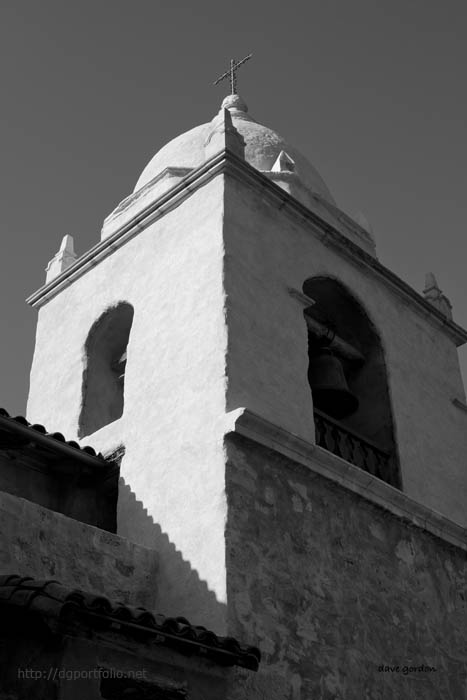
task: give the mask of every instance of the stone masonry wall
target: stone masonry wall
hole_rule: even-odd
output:
[[[157,553],[111,533],[77,521],[21,498],[0,491],[0,574],[16,574],[43,579],[54,579],[66,585],[92,591],[129,604],[155,609],[157,600]]]
[[[267,698],[271,700],[374,700],[459,700],[467,695],[467,554],[286,458],[237,435],[226,438],[228,461],[226,477],[229,511],[226,535],[230,634],[259,645],[264,658],[258,674],[241,680],[229,698]]]

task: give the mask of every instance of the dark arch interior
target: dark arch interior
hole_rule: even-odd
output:
[[[83,376],[83,393],[82,406],[79,424],[79,437],[87,436],[122,416],[124,401],[124,378],[126,359],[126,351],[133,319],[133,309],[130,304],[122,302],[106,311],[94,324],[89,333],[85,347],[85,368]]]
[[[343,370],[349,390],[358,400],[358,407],[355,412],[335,422],[350,433],[362,438],[390,455],[390,467],[388,466],[385,480],[400,488],[400,479],[396,445],[384,354],[379,335],[362,307],[340,282],[328,277],[316,277],[307,280],[303,286],[303,292],[316,303],[305,309],[305,317],[319,322],[332,330],[331,339],[333,334],[361,354],[362,360],[353,359],[340,352],[336,339],[330,345]],[[309,325],[308,337],[310,367],[319,355],[320,340],[315,331],[311,330]],[[317,416],[315,410],[315,423],[317,426]],[[376,474],[382,478],[382,473]]]

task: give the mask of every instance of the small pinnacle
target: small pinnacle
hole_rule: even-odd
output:
[[[46,283],[49,282],[73,264],[77,258],[77,257],[74,251],[74,246],[73,237],[69,235],[65,235],[62,240],[58,251],[49,262],[46,268]]]
[[[433,272],[428,272],[425,276],[425,291],[432,289],[440,290],[438,283],[435,276]]]
[[[212,123],[222,123],[228,128],[233,128],[232,118],[228,109],[221,107],[220,111],[213,119]]]
[[[281,150],[278,156],[271,169],[274,172],[295,172],[295,163],[293,159],[283,150]]]
[[[442,292],[437,282],[435,275],[431,272],[428,272],[425,277],[425,287],[423,291],[423,295],[428,302],[429,302],[445,315],[448,319],[452,320],[452,306],[448,298]]]
[[[363,212],[359,211],[356,214],[355,219],[358,224],[366,231],[371,235],[373,235],[373,232],[372,227],[367,218]]]
[[[59,250],[59,252],[65,252],[71,255],[75,255],[74,246],[74,241],[72,236],[70,235],[65,235],[62,240]]]
[[[222,106],[220,110],[211,122],[209,131],[204,144],[206,159],[221,151],[228,150],[234,153],[240,158],[244,159],[245,141],[232,122],[232,116],[229,110]]]

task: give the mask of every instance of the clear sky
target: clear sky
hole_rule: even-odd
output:
[[[230,57],[240,58],[252,51],[255,56],[239,72],[239,89],[255,119],[273,128],[302,151],[321,173],[340,207],[352,216],[362,210],[374,228],[380,261],[419,291],[423,289],[425,272],[434,271],[441,287],[453,303],[455,321],[467,327],[466,234],[467,95],[465,90],[467,2],[461,0],[307,0],[285,2],[274,0],[78,0],[2,0],[0,11],[0,78],[1,82],[0,139],[1,232],[0,291],[1,346],[0,403],[11,412],[24,414],[35,333],[36,313],[23,300],[45,282],[45,265],[57,250],[63,235],[72,233],[79,255],[98,242],[103,219],[132,189],[142,169],[155,152],[174,136],[215,116],[228,85],[212,86],[213,80],[227,68]],[[461,350],[462,369],[467,377],[467,351]]]

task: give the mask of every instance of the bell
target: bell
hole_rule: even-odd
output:
[[[312,392],[314,407],[337,419],[341,419],[355,412],[358,408],[359,403],[357,398],[348,388],[341,362],[332,352],[329,348],[322,348],[319,353],[311,357],[308,373],[308,379]]]

